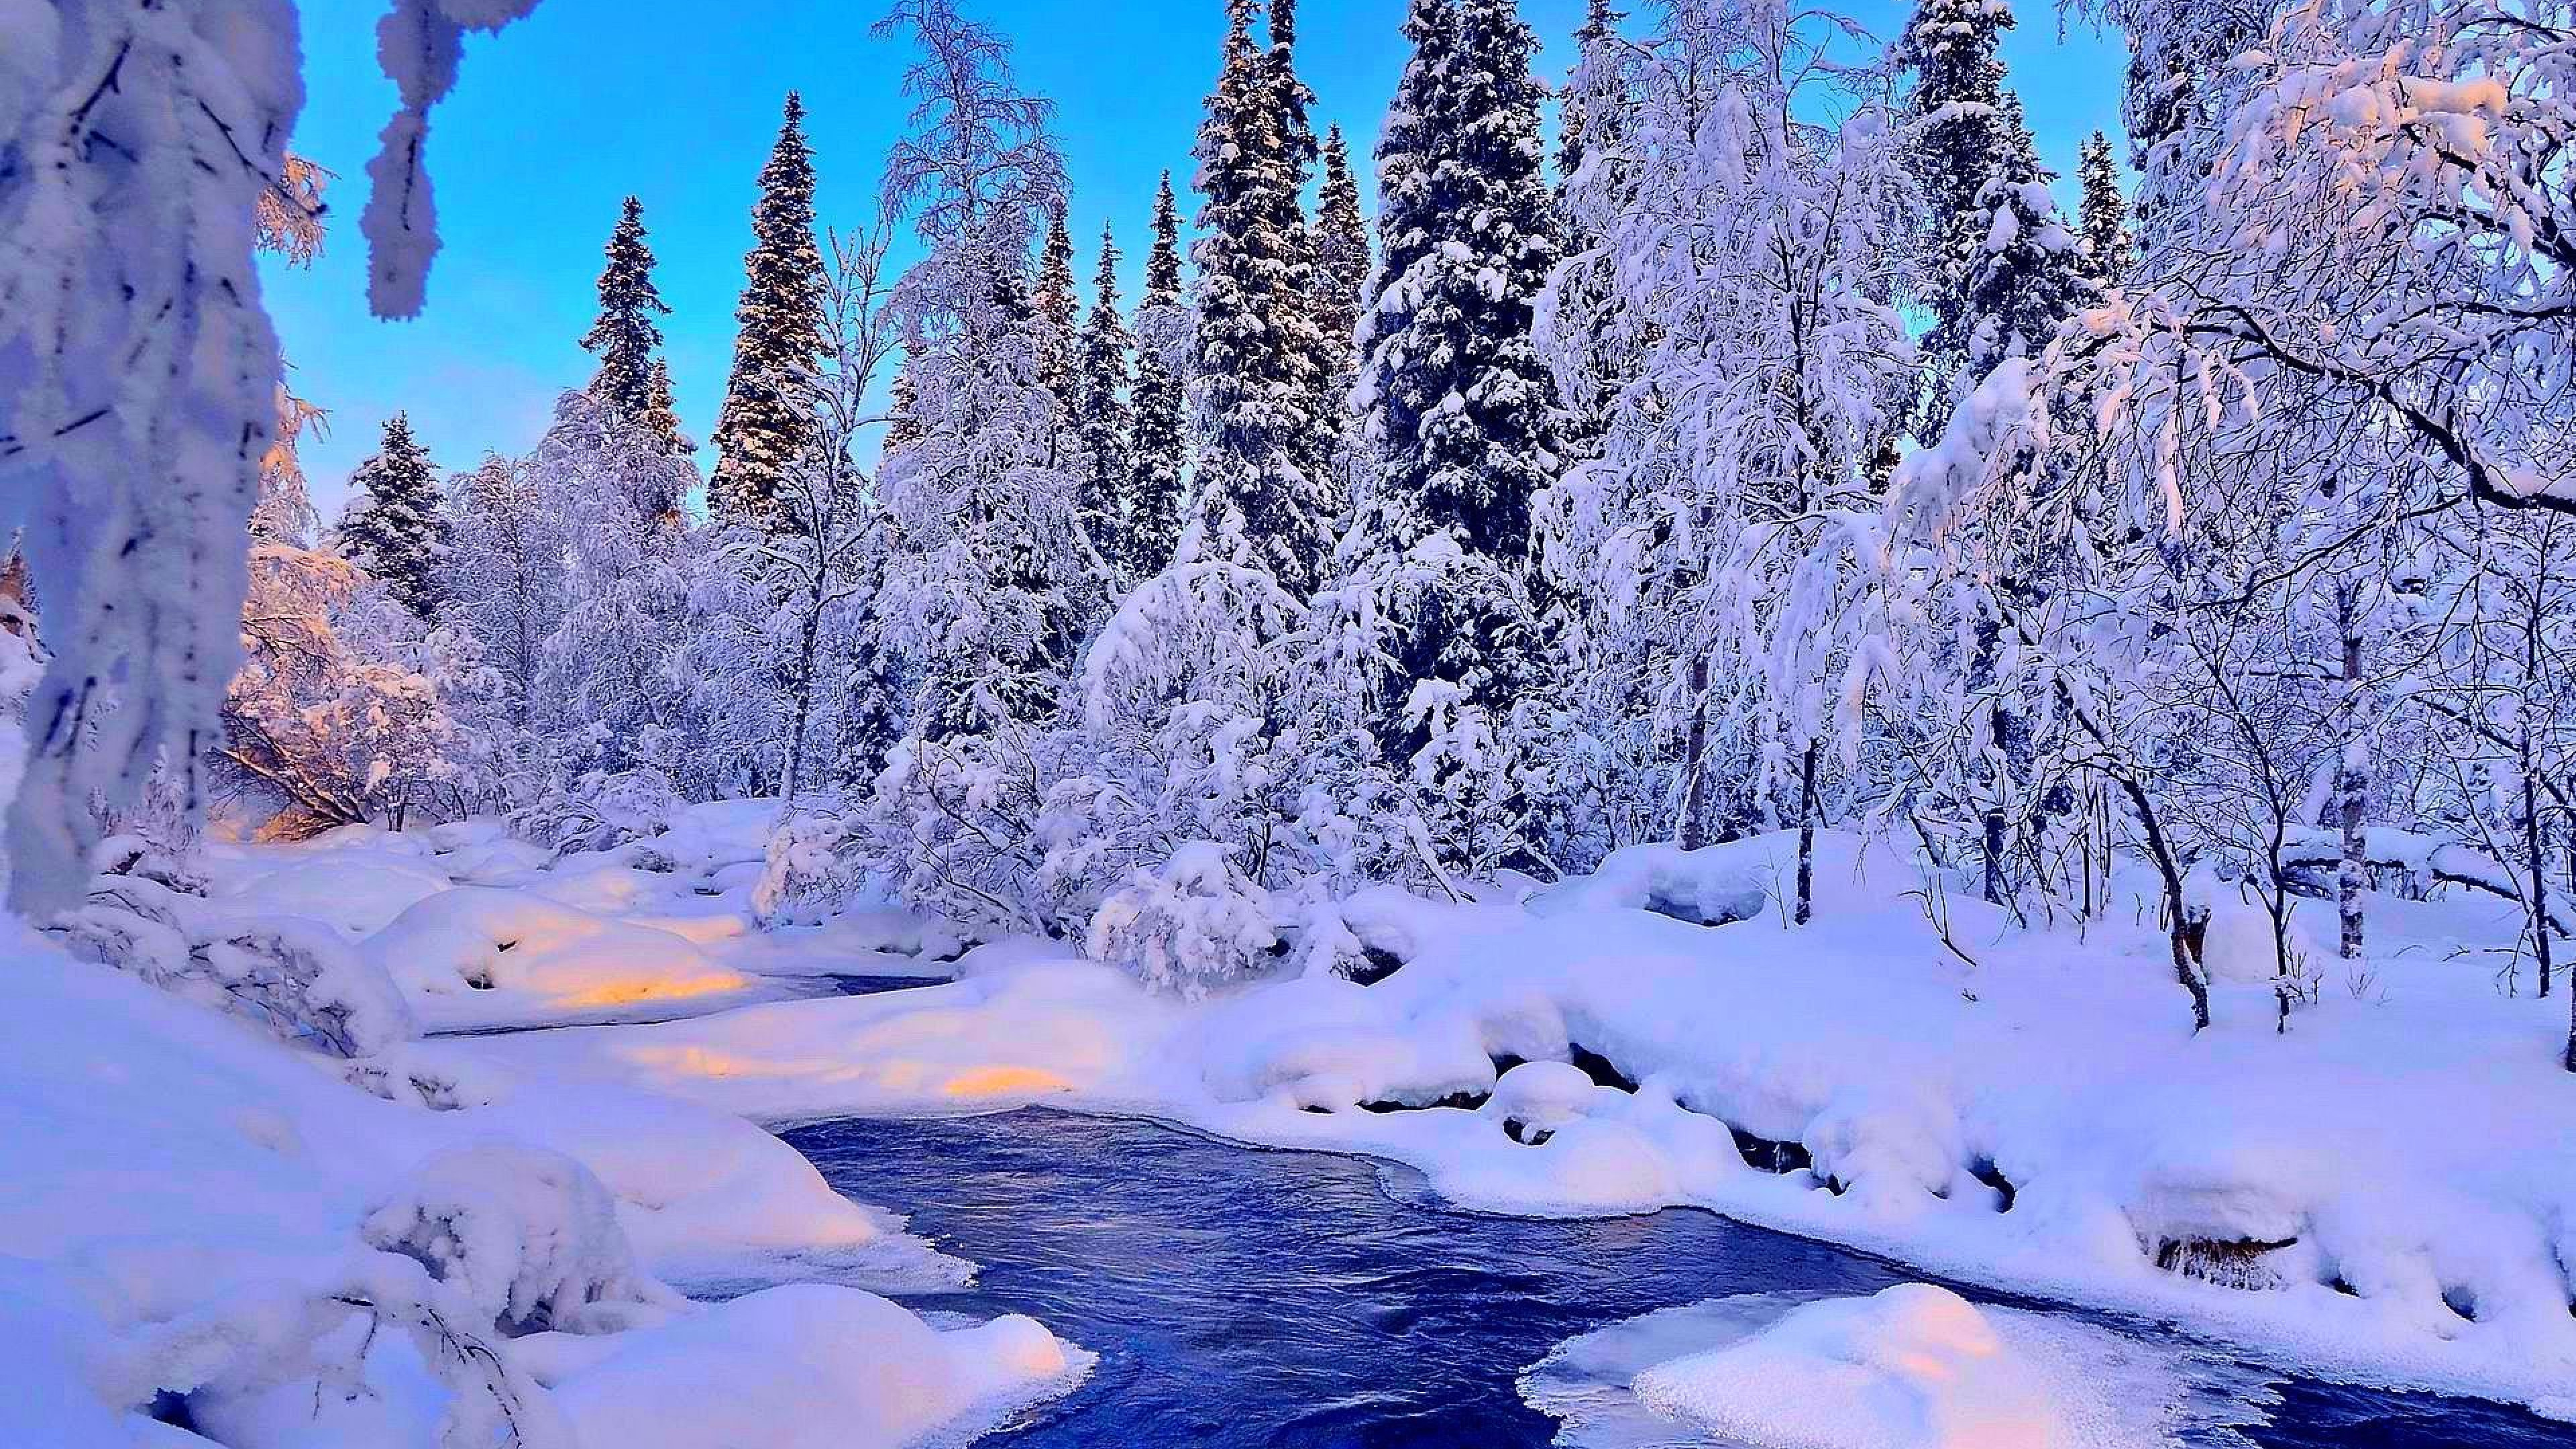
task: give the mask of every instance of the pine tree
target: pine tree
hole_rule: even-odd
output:
[[[2114,284],[2126,273],[2132,261],[2134,242],[2129,229],[2129,210],[2108,137],[2097,129],[2082,144],[2079,155],[2079,224],[2086,278],[2099,288]]]
[[[641,420],[644,426],[662,440],[673,453],[694,453],[697,444],[682,433],[666,360],[656,356],[649,369],[645,408]]]
[[[1038,379],[1071,409],[1078,394],[1079,345],[1077,322],[1081,312],[1072,265],[1073,253],[1064,204],[1060,201],[1050,209],[1030,297],[1036,330]]]
[[[1212,548],[1230,555],[1239,544],[1291,594],[1303,596],[1320,582],[1337,512],[1322,467],[1330,439],[1315,413],[1322,349],[1309,307],[1307,281],[1311,268],[1298,195],[1303,178],[1283,115],[1278,47],[1265,59],[1250,35],[1259,0],[1231,0],[1223,65],[1198,140],[1201,239],[1197,245],[1199,330],[1192,393],[1202,438],[1195,499]]]
[[[1326,340],[1348,358],[1354,357],[1360,304],[1369,278],[1371,261],[1366,219],[1361,212],[1359,195],[1341,128],[1335,124],[1328,132],[1322,149],[1323,171],[1315,223],[1313,295],[1316,326]],[[1347,359],[1339,370],[1346,380],[1352,365]]]
[[[767,520],[774,516],[782,473],[813,440],[815,425],[806,382],[822,364],[825,282],[814,230],[814,174],[811,152],[804,135],[802,98],[790,91],[780,132],[759,179],[760,194],[752,213],[754,243],[745,259],[746,283],[736,314],[739,331],[727,394],[712,441],[720,455],[708,488],[712,514],[721,521]]]
[[[1968,314],[1968,294],[1991,218],[1982,200],[1987,185],[2007,158],[2003,118],[2006,70],[2000,56],[2001,33],[2016,24],[2008,0],[1921,0],[1894,47],[1894,60],[1914,73],[1905,110],[1912,123],[1913,166],[1924,197],[1933,257],[1925,302],[1932,324],[1923,342],[1925,385],[1920,404],[1920,435],[1935,436],[1946,422],[1966,371],[1975,322]]]
[[[1129,533],[1127,492],[1134,468],[1128,395],[1134,341],[1118,307],[1116,267],[1119,255],[1109,227],[1104,224],[1094,282],[1094,300],[1080,333],[1073,419],[1085,453],[1080,502],[1085,526],[1098,552],[1124,575],[1134,577],[1158,568],[1163,560],[1145,557]]]
[[[1537,43],[1509,0],[1417,0],[1405,30],[1416,44],[1380,145],[1382,264],[1377,297],[1362,328],[1363,366],[1357,391],[1374,455],[1372,526],[1386,548],[1405,554],[1446,533],[1458,560],[1447,576],[1394,606],[1404,628],[1395,650],[1400,676],[1386,698],[1379,736],[1393,757],[1408,758],[1424,741],[1428,724],[1413,709],[1420,684],[1431,681],[1462,703],[1488,710],[1506,707],[1529,651],[1526,581],[1533,496],[1553,479],[1550,377],[1532,339],[1535,304],[1558,257],[1553,200],[1542,173],[1539,110],[1544,90],[1529,68]]]
[[[2049,187],[2055,177],[2040,164],[2017,96],[2007,91],[2002,108],[1996,169],[1979,195],[1975,217],[1981,219],[1980,239],[1963,298],[1963,316],[1967,321],[1965,385],[1972,385],[2005,358],[2036,356],[2083,298],[2081,246],[2065,226]]]
[[[352,497],[336,530],[335,544],[344,555],[386,586],[396,600],[424,620],[433,616],[445,596],[441,574],[446,532],[440,511],[440,490],[435,468],[413,434],[405,414],[397,411],[384,425],[380,451],[362,462],[351,476]]]
[[[1153,219],[1153,232],[1137,314],[1138,345],[1134,381],[1130,395],[1132,418],[1132,479],[1127,492],[1124,526],[1128,565],[1140,575],[1157,571],[1170,562],[1179,536],[1189,438],[1186,415],[1186,361],[1193,348],[1191,315],[1183,300],[1177,209],[1168,171],[1161,178]]]
[[[651,278],[654,261],[641,218],[640,200],[630,195],[624,201],[621,216],[606,247],[606,265],[598,280],[599,316],[580,344],[600,357],[600,365],[589,389],[625,419],[646,418],[652,406],[653,373],[663,336],[653,317],[670,313]]]
[[[1428,529],[1454,528],[1464,545],[1499,559],[1518,559],[1527,549],[1530,496],[1550,478],[1546,372],[1530,340],[1534,306],[1558,255],[1552,200],[1540,169],[1539,110],[1544,90],[1529,69],[1537,42],[1509,0],[1418,0],[1406,29],[1418,47],[1380,150],[1384,267],[1366,331],[1362,389],[1381,463],[1381,496],[1416,509]]]

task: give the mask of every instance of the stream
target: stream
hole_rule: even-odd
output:
[[[1472,1214],[1439,1204],[1410,1170],[1357,1158],[1237,1147],[1162,1124],[1033,1110],[965,1119],[825,1122],[784,1133],[839,1190],[909,1215],[913,1231],[983,1266],[972,1289],[905,1300],[919,1311],[979,1318],[1022,1311],[1101,1357],[1081,1388],[984,1443],[1140,1449],[1182,1444],[1241,1449],[1515,1449],[1555,1444],[1560,1422],[1524,1401],[1520,1377],[1566,1340],[1650,1312],[1728,1295],[1790,1291],[1861,1295],[1920,1276],[1878,1259],[1690,1210],[1571,1222]],[[2227,1363],[2244,1403],[2241,1429],[2194,1431],[2190,1443],[2351,1449],[2576,1445],[2576,1428],[2489,1403],[2283,1379]],[[2059,1316],[2154,1341],[2156,1325],[2059,1309]],[[1982,1303],[2047,1306],[1951,1284]],[[1678,1434],[1659,1444],[1710,1443]]]

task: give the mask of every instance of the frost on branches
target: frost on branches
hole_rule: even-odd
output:
[[[80,895],[85,853],[100,836],[90,801],[133,802],[156,764],[166,761],[194,802],[196,758],[216,740],[219,706],[238,651],[233,622],[246,582],[241,544],[271,433],[280,367],[252,265],[262,197],[295,195],[283,149],[301,104],[294,11],[282,0],[246,0],[215,15],[197,8],[65,0],[11,31],[13,85],[0,117],[0,178],[0,374],[0,484],[63,641],[30,709],[31,759],[10,818],[13,899],[23,910],[59,907]],[[433,238],[423,147],[428,107],[452,85],[462,28],[494,29],[532,8],[534,0],[399,0],[380,30],[380,51],[404,103],[387,132],[364,228],[375,246],[371,294],[380,315],[416,312]]]

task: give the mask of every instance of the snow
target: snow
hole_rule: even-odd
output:
[[[1290,972],[1179,1001],[1058,946],[1023,938],[969,951],[954,983],[882,995],[763,1004],[674,1022],[431,1044],[430,1055],[647,1087],[762,1120],[994,1110],[1031,1103],[1158,1116],[1250,1142],[1370,1153],[1414,1165],[1448,1198],[1489,1211],[1578,1216],[1690,1204],[1871,1250],[1965,1279],[2168,1318],[2304,1369],[2530,1401],[2551,1399],[2575,1367],[2576,1121],[2532,1107],[2550,1081],[2558,1001],[2499,995],[2477,945],[2513,939],[2513,904],[2456,890],[2430,902],[2369,895],[2371,957],[2355,966],[2318,955],[2315,993],[2278,1036],[2269,969],[2214,984],[2215,1026],[2195,1035],[2153,915],[2153,880],[2122,875],[2117,907],[2087,924],[2020,931],[1958,887],[1945,897],[1951,952],[1928,921],[1921,875],[1886,848],[1827,830],[1817,837],[1815,922],[1795,929],[1779,908],[1796,840],[1772,835],[1659,863],[1671,888],[1760,879],[1771,898],[1745,920],[1708,928],[1643,909],[1627,864],[1532,898],[1451,905],[1370,891],[1348,913],[1404,964],[1374,985]]]
[[[1746,1449],[2159,1449],[2188,1427],[2202,1443],[2243,1444],[2231,1426],[2258,1421],[2256,1407],[2267,1397],[2250,1378],[2189,1347],[2149,1344],[2073,1318],[1974,1305],[1943,1287],[1908,1282],[1867,1297],[1811,1299],[1795,1294],[1744,1295],[1649,1314],[1571,1340],[1523,1376],[1523,1392],[1533,1405],[1568,1421],[1559,1443],[1590,1449],[1669,1443],[1683,1429]]]
[[[940,1333],[884,1298],[823,1285],[788,1285],[737,1299],[671,1325],[610,1340],[608,1353],[571,1368],[557,1386],[557,1398],[586,1443],[632,1449],[724,1449],[756,1443],[766,1449],[844,1449],[844,1445],[910,1445],[937,1428],[957,1432],[996,1422],[1014,1407],[1061,1393],[1088,1368],[1092,1355],[1067,1348],[1033,1320],[1012,1314],[966,1329]]]
[[[0,1202],[0,1442],[61,1447],[201,1442],[142,1417],[157,1394],[180,1395],[200,1432],[234,1447],[428,1444],[442,1422],[464,1442],[491,1443],[503,1405],[531,1448],[580,1442],[696,1447],[823,1442],[892,1448],[952,1422],[962,1433],[1007,1407],[1063,1391],[1090,1361],[1025,1319],[937,1331],[869,1290],[954,1286],[967,1268],[906,1236],[890,1217],[839,1197],[794,1151],[737,1118],[628,1088],[546,1081],[404,1049],[367,1063],[410,1081],[446,1081],[452,1111],[352,1089],[317,1055],[18,933],[0,948],[13,1005],[0,1026],[0,1147],[12,1164]],[[703,1280],[738,1299],[713,1307],[691,1304],[666,1284]],[[473,1344],[469,1361],[425,1349],[436,1342]]]
[[[512,1025],[641,1007],[659,1007],[687,999],[748,990],[753,979],[715,964],[693,942],[670,932],[618,921],[526,892],[484,887],[459,887],[418,902],[362,943],[361,952],[401,984],[426,1024],[435,1030]]]

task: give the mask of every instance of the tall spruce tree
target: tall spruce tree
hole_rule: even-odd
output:
[[[1551,476],[1547,372],[1530,338],[1534,307],[1560,251],[1539,140],[1543,86],[1529,69],[1537,41],[1510,0],[1418,0],[1405,29],[1417,47],[1380,149],[1384,266],[1366,330],[1362,389],[1379,458],[1381,495],[1417,511],[1427,529],[1453,528],[1463,545],[1502,560],[1527,552],[1530,498]]]
[[[1905,111],[1913,126],[1911,161],[1923,195],[1933,261],[1923,300],[1932,323],[1923,341],[1924,385],[1917,410],[1920,436],[1935,436],[1946,423],[1968,367],[1968,353],[1977,322],[1970,316],[1968,296],[1992,219],[1983,200],[1988,183],[2004,164],[2008,145],[2003,118],[2006,69],[2000,55],[2001,33],[2016,24],[2008,0],[1921,0],[1892,50],[1895,61],[1912,73]]]
[[[797,92],[786,97],[782,127],[759,179],[760,193],[752,212],[754,242],[745,259],[746,283],[736,313],[738,333],[727,393],[712,440],[719,457],[709,484],[710,510],[720,522],[769,521],[775,517],[783,472],[813,443],[816,426],[808,381],[822,366],[826,282],[814,228],[814,168],[802,123],[805,112]]]
[[[1132,479],[1125,504],[1124,533],[1130,552],[1128,563],[1139,575],[1155,572],[1171,561],[1179,534],[1190,440],[1186,411],[1187,366],[1193,347],[1193,318],[1183,298],[1177,207],[1168,171],[1160,179],[1135,329],[1139,342],[1130,397],[1132,417]]]
[[[1073,247],[1068,230],[1065,205],[1060,200],[1050,209],[1030,297],[1036,331],[1038,377],[1071,411],[1078,395],[1079,345],[1077,321],[1081,314],[1073,267]]]
[[[397,412],[384,424],[379,452],[361,462],[351,475],[351,498],[336,529],[335,542],[341,553],[383,584],[397,601],[424,620],[433,616],[446,595],[441,573],[445,549],[445,529],[437,471],[413,434],[405,413]]]
[[[621,215],[606,246],[606,263],[598,281],[599,315],[580,345],[599,356],[600,366],[588,389],[624,420],[646,420],[653,407],[653,377],[663,336],[654,318],[670,312],[651,277],[655,259],[649,247],[639,199],[631,195],[624,199]]]
[[[1239,546],[1293,594],[1305,595],[1320,583],[1337,511],[1323,467],[1330,440],[1315,410],[1323,351],[1311,312],[1308,284],[1311,264],[1299,198],[1303,175],[1286,130],[1277,47],[1266,57],[1251,38],[1259,0],[1230,0],[1224,60],[1198,140],[1201,239],[1196,246],[1199,327],[1192,393],[1203,441],[1196,476],[1196,505],[1209,531],[1208,547],[1231,553]]]
[[[1346,359],[1338,370],[1345,382],[1355,360],[1358,316],[1371,265],[1367,225],[1342,131],[1337,124],[1329,129],[1322,148],[1323,168],[1315,222],[1313,291],[1316,328]]]
[[[1535,305],[1559,254],[1540,138],[1541,85],[1529,68],[1537,43],[1510,0],[1417,0],[1405,29],[1415,46],[1380,148],[1382,264],[1376,298],[1362,329],[1363,363],[1357,391],[1375,457],[1371,530],[1386,548],[1409,552],[1442,533],[1454,540],[1456,561],[1441,577],[1393,605],[1402,628],[1395,651],[1400,677],[1385,697],[1380,740],[1394,758],[1410,757],[1426,738],[1427,723],[1407,708],[1422,683],[1433,682],[1458,701],[1493,711],[1508,705],[1530,644],[1526,587],[1532,499],[1554,474],[1550,378],[1532,338]]]
[[[1133,338],[1119,309],[1116,268],[1119,257],[1110,228],[1104,224],[1094,280],[1093,302],[1079,336],[1073,421],[1084,450],[1081,496],[1082,519],[1096,549],[1123,577],[1131,579],[1161,566],[1161,558],[1148,558],[1129,534],[1130,489],[1134,466],[1129,393]]]
[[[2098,128],[2083,142],[2079,154],[2078,176],[2080,191],[2078,218],[2085,277],[2097,287],[2107,287],[2122,279],[2133,260],[2134,243],[2129,224],[2129,209],[2108,136]]]

